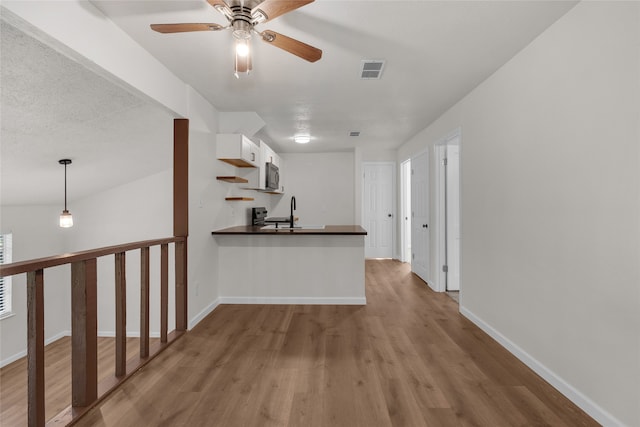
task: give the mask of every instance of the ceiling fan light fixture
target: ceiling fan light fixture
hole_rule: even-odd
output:
[[[185,23],[151,24],[150,29],[163,34],[202,31],[218,31],[226,29],[230,29],[236,41],[235,52],[235,75],[237,79],[242,75],[248,75],[252,68],[249,41],[254,33],[259,34],[264,41],[276,47],[310,62],[315,62],[322,58],[322,50],[314,47],[295,39],[268,30],[261,32],[256,30],[255,26],[260,23],[266,22],[313,2],[315,0],[206,0],[208,4],[225,17],[229,23],[228,27],[213,23]],[[244,40],[244,45],[238,42],[239,40]]]
[[[238,40],[235,51],[234,72],[234,76],[238,79],[242,76],[248,76],[252,69],[252,63],[251,54],[248,41],[246,40],[242,41]]]
[[[246,39],[239,39],[237,40],[236,41],[236,53],[239,57],[244,58],[248,56],[249,54],[249,41]]]

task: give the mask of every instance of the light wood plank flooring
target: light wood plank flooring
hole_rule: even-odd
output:
[[[408,265],[389,260],[366,261],[367,306],[287,306],[221,305],[194,329],[176,342],[129,380],[77,424],[83,426],[362,426],[594,426],[599,425],[461,315],[455,302],[445,294],[434,293],[411,273]]]
[[[64,337],[45,347],[45,379],[46,419],[51,419],[71,404],[71,337]],[[22,358],[0,369],[0,426],[27,426],[27,365],[26,358]],[[115,363],[115,339],[100,337],[98,341],[98,382],[114,374]],[[127,338],[127,359],[136,356],[139,352],[139,338]]]

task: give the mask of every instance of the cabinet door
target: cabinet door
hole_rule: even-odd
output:
[[[247,138],[243,136],[242,139],[242,158],[255,166],[259,165],[258,164],[258,154],[256,145],[252,141]]]
[[[243,135],[239,134],[217,134],[217,145],[216,150],[218,159],[224,161],[237,167],[246,168],[252,168],[258,166],[258,148],[255,143]]]
[[[276,159],[277,155],[270,147],[265,144],[264,153],[264,158],[263,156],[264,163],[272,163],[278,167],[278,163]]]

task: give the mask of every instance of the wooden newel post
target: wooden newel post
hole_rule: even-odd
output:
[[[72,288],[71,292],[72,304],[72,407],[83,407],[88,406],[98,398],[97,375],[97,263],[95,258],[88,260],[71,263]]]
[[[44,364],[44,306],[43,283],[43,269],[27,272],[27,331],[28,335],[27,350],[28,376],[28,425],[31,427],[39,427],[45,425],[45,385],[44,381],[45,377]]]
[[[189,168],[188,164],[189,152],[188,140],[189,132],[189,119],[174,119],[174,162],[173,166],[174,174],[173,189],[174,219],[174,237],[185,237],[184,241],[175,242],[175,251],[176,294],[175,298],[176,308],[176,331],[183,331],[187,329],[187,244],[189,217],[188,202],[188,176]]]

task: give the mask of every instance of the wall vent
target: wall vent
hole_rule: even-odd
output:
[[[349,134],[350,137],[356,137],[360,136],[360,131],[350,131]]]
[[[361,79],[380,79],[385,64],[385,60],[361,60]]]

